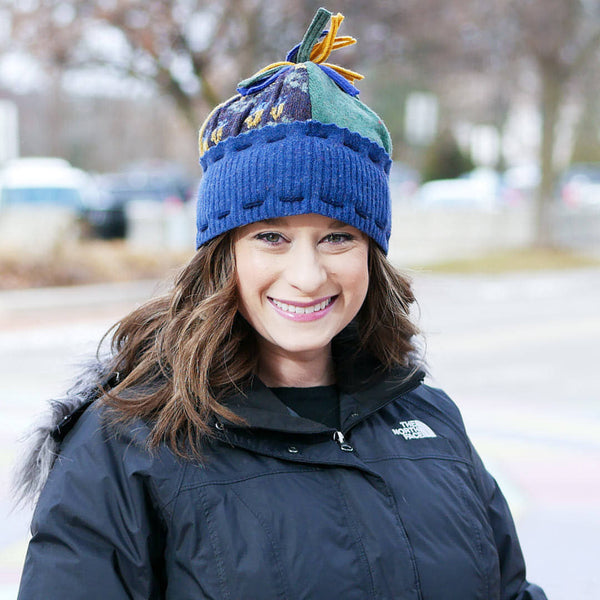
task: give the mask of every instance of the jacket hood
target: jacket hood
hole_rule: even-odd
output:
[[[24,503],[35,502],[45,483],[57,457],[61,440],[70,423],[92,402],[99,397],[100,387],[106,384],[112,375],[108,360],[93,360],[85,365],[76,381],[63,398],[51,400],[49,408],[25,436],[25,449],[14,472],[13,483],[17,505]]]

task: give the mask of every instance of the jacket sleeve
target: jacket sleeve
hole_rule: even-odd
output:
[[[511,513],[505,498],[493,477],[488,473],[475,449],[471,446],[472,457],[478,484],[486,502],[489,521],[492,528],[500,563],[501,589],[501,600],[548,600],[542,589],[526,580],[525,564]]]
[[[58,457],[42,492],[35,511],[31,528],[32,537],[29,544],[17,600],[30,600],[44,598],[48,600],[153,599],[162,598],[163,579],[161,522],[152,500],[145,474],[150,455],[131,443],[119,441],[102,427],[97,409],[88,409],[65,439]]]

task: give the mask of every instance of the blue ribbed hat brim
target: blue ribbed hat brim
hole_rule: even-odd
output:
[[[229,229],[269,218],[314,213],[340,220],[357,228],[371,237],[387,252],[391,228],[391,217],[388,178],[391,160],[383,148],[366,138],[335,125],[311,121],[271,125],[225,140],[207,151],[200,160],[204,171],[198,196],[196,248]]]

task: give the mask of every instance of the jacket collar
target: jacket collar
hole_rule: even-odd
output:
[[[399,367],[391,372],[374,371],[368,379],[361,376],[369,365],[363,363],[363,368],[358,371],[353,379],[338,379],[340,390],[340,417],[341,429],[344,433],[361,421],[401,395],[417,387],[426,375],[422,370]],[[324,425],[305,418],[294,415],[261,380],[255,377],[246,390],[228,398],[224,404],[245,421],[242,425],[227,422],[227,428],[240,429],[250,428],[298,434],[311,434],[333,431]]]

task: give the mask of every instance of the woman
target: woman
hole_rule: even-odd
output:
[[[182,272],[169,294],[146,304],[118,323],[110,356],[93,367],[64,402],[55,404],[55,422],[39,434],[35,460],[25,484],[28,493],[43,488],[36,509],[19,598],[212,598],[309,598],[520,599],[544,599],[544,593],[525,579],[524,563],[510,514],[501,493],[470,444],[457,408],[443,392],[426,387],[414,357],[415,328],[407,314],[414,299],[409,284],[385,260],[391,226],[388,182],[391,142],[382,120],[356,98],[355,74],[324,62],[331,51],[354,40],[335,36],[343,17],[320,9],[303,39],[283,63],[272,65],[238,87],[239,94],[213,111],[199,133],[204,175],[198,199],[197,254]]]

